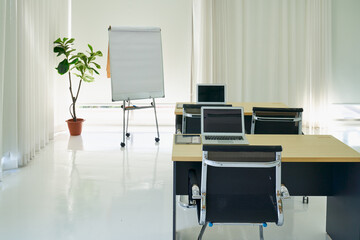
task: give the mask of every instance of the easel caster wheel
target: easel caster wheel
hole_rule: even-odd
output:
[[[123,142],[121,142],[121,147],[125,147],[125,143]]]
[[[126,133],[126,137],[130,137],[130,133]]]
[[[160,141],[160,138],[155,138],[155,141],[158,142]]]

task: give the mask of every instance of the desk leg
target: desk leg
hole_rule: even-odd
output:
[[[333,170],[333,195],[327,198],[327,205],[326,228],[327,232],[333,240],[360,240],[360,163],[335,163]]]
[[[182,130],[182,115],[175,115],[175,133],[178,133],[179,130],[181,134]]]
[[[174,160],[173,165],[173,226],[172,228],[173,238],[171,239],[176,240],[176,163]]]

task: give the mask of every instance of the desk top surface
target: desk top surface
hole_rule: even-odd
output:
[[[252,115],[252,111],[253,107],[269,107],[280,108],[284,108],[288,107],[288,106],[282,103],[278,103],[260,102],[229,102],[226,104],[231,104],[235,107],[243,107],[244,109],[244,115]],[[185,104],[191,104],[191,102],[184,102],[182,103],[177,103],[175,109],[175,115],[181,115],[183,114],[183,110],[182,105]]]
[[[280,145],[283,147],[282,156],[282,162],[360,162],[360,153],[356,151],[331,135],[245,135],[251,145]],[[172,161],[202,161],[202,145],[200,144],[195,145],[185,144],[173,144],[172,157]]]

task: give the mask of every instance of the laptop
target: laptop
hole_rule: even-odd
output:
[[[226,88],[225,84],[197,84],[197,103],[200,104],[225,104],[226,102]]]
[[[201,126],[202,144],[233,144],[237,145],[242,144],[249,144],[245,136],[244,117],[244,111],[242,107],[201,107]]]

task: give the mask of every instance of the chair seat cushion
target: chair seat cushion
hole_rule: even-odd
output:
[[[268,195],[245,195],[235,194],[230,197],[228,195],[216,194],[207,195],[207,202],[206,221],[222,223],[254,223],[273,222],[277,222],[278,218],[276,204],[276,200],[274,196]]]

